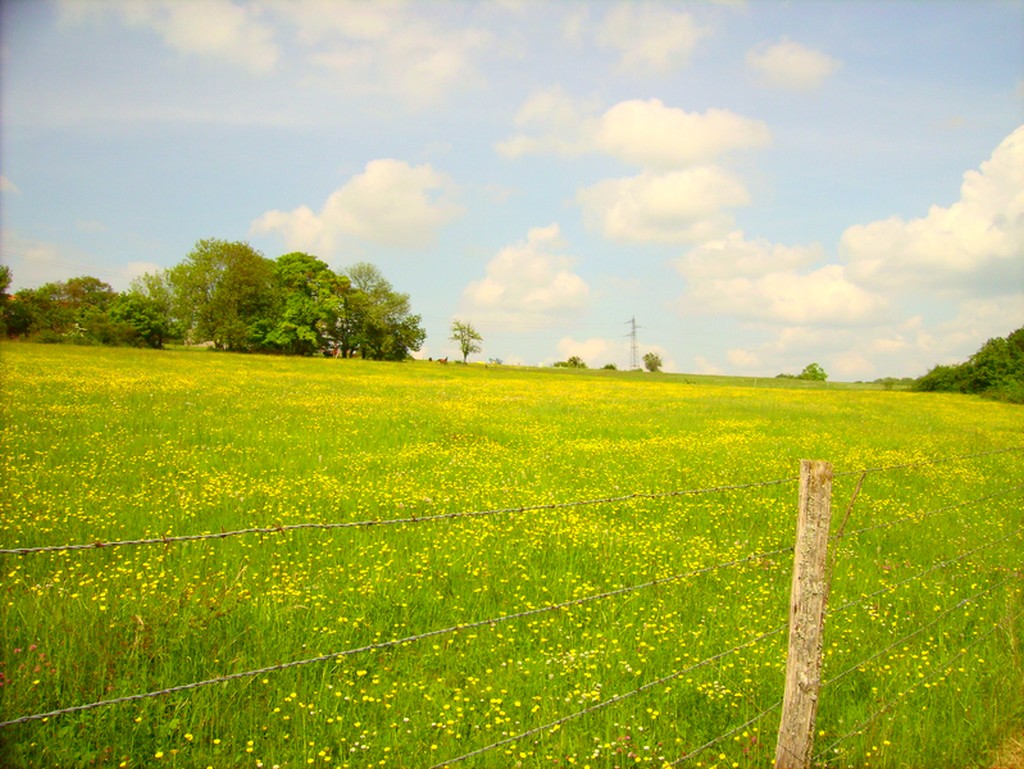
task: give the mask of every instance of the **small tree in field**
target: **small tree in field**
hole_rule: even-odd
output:
[[[461,321],[457,319],[452,322],[451,329],[452,333],[449,339],[457,343],[463,356],[463,363],[467,362],[468,356],[473,353],[479,353],[482,349],[481,345],[482,337],[470,323]]]
[[[649,352],[643,355],[644,367],[650,372],[655,373],[660,371],[663,364],[662,360],[659,355],[653,352]]]
[[[807,365],[798,377],[800,379],[816,381],[826,381],[828,376],[824,369],[816,362]]]

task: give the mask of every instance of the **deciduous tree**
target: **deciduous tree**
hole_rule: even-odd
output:
[[[457,343],[463,356],[463,362],[466,363],[470,354],[481,352],[483,338],[470,323],[455,319],[452,323],[450,340]]]
[[[192,341],[211,340],[218,349],[247,351],[261,348],[276,319],[279,297],[274,272],[274,264],[246,243],[207,239],[198,241],[184,261],[169,271],[169,278],[174,291],[176,313],[182,318]]]

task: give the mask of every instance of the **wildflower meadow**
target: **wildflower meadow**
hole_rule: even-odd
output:
[[[782,699],[800,459],[827,459],[834,467],[830,592],[814,764],[828,767],[994,766],[999,749],[1024,729],[1024,419],[1020,407],[961,395],[888,391],[868,385],[743,380],[626,372],[262,357],[220,353],[5,344],[0,347],[3,382],[0,667],[0,763],[6,767],[771,767]]]

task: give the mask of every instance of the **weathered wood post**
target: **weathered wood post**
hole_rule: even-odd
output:
[[[828,596],[826,563],[831,514],[832,465],[828,462],[801,460],[799,502],[792,585],[786,679],[782,714],[776,750],[775,769],[808,769],[811,764],[822,665],[823,629]]]

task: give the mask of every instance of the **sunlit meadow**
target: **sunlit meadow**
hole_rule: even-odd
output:
[[[971,397],[886,391],[862,387],[607,372],[255,357],[181,351],[151,351],[3,345],[2,549],[94,543],[318,523],[407,520],[403,523],[343,528],[305,528],[199,540],[0,556],[0,721],[368,647],[363,651],[169,694],[5,726],[0,731],[0,766],[247,767],[771,766],[783,684],[799,460],[812,457],[834,463],[833,575],[815,763],[830,766],[988,766],[999,745],[1024,727],[1023,451],[991,452],[1024,445],[1024,410]],[[435,517],[493,509],[493,515]]]

